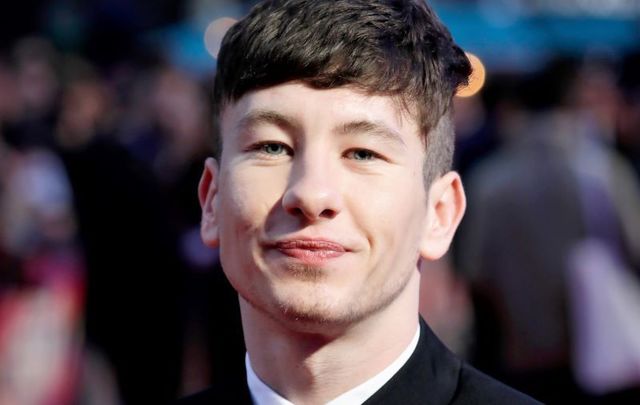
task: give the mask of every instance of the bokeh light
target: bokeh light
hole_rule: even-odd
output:
[[[212,21],[205,30],[204,39],[205,46],[207,50],[212,57],[216,58],[220,48],[222,40],[228,29],[238,21],[236,19],[229,17],[224,17]]]
[[[479,92],[483,87],[485,83],[486,77],[486,70],[484,65],[480,59],[475,55],[471,53],[467,52],[466,54],[471,64],[472,68],[472,73],[469,79],[468,85],[458,89],[456,96],[464,98],[473,96]]]

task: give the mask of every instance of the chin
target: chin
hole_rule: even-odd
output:
[[[262,305],[247,299],[252,306],[289,330],[300,333],[320,334],[326,336],[342,334],[348,328],[357,324],[387,307],[395,298],[395,294],[384,297],[377,295],[378,300],[366,300],[361,299],[357,301],[351,298],[358,295],[350,292],[345,292],[341,295],[337,294],[321,294],[322,288],[306,290],[298,287],[295,292],[289,295],[271,296],[270,304]]]
[[[293,332],[329,335],[337,335],[374,314],[383,311],[405,290],[410,277],[401,278],[385,286],[373,285],[359,287],[354,285],[346,286],[331,277],[330,273],[317,268],[311,269],[306,265],[295,269],[289,267],[286,273],[288,277],[271,279],[269,283],[235,283],[236,290],[251,307]]]
[[[301,333],[315,334],[327,336],[334,335],[338,335],[365,317],[354,313],[338,313],[334,311],[319,310],[316,308],[310,308],[287,305],[282,305],[275,315],[277,321],[283,325],[289,330]]]
[[[249,294],[241,294],[244,299],[255,309],[290,330],[305,333],[325,333],[331,330],[341,330],[366,316],[358,312],[351,303],[345,303],[337,296],[327,297],[319,292],[322,288],[313,289],[297,288],[293,287],[296,291],[290,294],[285,294],[281,291],[269,297],[259,297]]]
[[[307,303],[302,304],[298,303],[294,304],[289,302],[281,303],[277,306],[277,313],[289,322],[293,322],[310,326],[317,325],[325,326],[330,325],[340,326],[341,325],[348,325],[362,318],[356,311],[347,311],[321,304]]]

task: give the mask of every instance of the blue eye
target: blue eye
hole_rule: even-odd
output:
[[[271,155],[280,155],[287,152],[285,145],[278,143],[266,143],[262,145],[261,146],[261,151],[265,153]]]
[[[355,150],[351,150],[349,154],[352,159],[361,161],[374,159],[377,155],[373,152],[368,150],[362,149],[357,149]]]
[[[255,158],[264,160],[266,159],[277,160],[293,156],[294,153],[293,148],[285,143],[276,141],[266,141],[262,142],[257,142],[247,146],[244,151],[251,154]]]

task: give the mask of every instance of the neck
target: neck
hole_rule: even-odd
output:
[[[357,323],[337,329],[320,326],[313,332],[292,331],[287,325],[278,321],[256,309],[241,298],[240,300],[245,341],[253,369],[259,378],[286,399],[295,403],[315,404],[326,403],[378,374],[393,362],[408,346],[415,334],[418,326],[418,299],[419,277],[416,273],[403,292],[387,307]]]

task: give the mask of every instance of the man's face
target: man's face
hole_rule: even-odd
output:
[[[349,88],[316,90],[299,83],[289,83],[250,93],[224,110],[220,123],[224,146],[219,171],[209,168],[209,180],[205,182],[203,228],[204,239],[211,245],[219,244],[223,270],[238,293],[255,308],[275,319],[309,325],[350,324],[386,307],[405,292],[409,280],[417,276],[417,263],[426,240],[425,233],[430,211],[422,175],[425,153],[416,122],[401,111],[391,97],[369,96]]]

